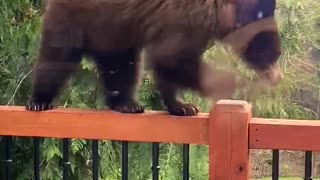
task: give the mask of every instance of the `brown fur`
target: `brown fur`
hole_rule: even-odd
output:
[[[236,29],[236,0],[154,0],[150,1],[138,0],[49,0],[44,21],[41,48],[35,74],[34,89],[32,97],[26,109],[33,110],[47,110],[54,97],[56,97],[60,88],[79,63],[84,54],[94,59],[103,78],[106,90],[108,104],[112,109],[122,112],[130,113],[143,112],[143,107],[139,105],[133,97],[138,76],[139,53],[143,48],[146,52],[147,62],[151,64],[157,81],[159,90],[170,113],[176,115],[195,115],[200,110],[192,104],[184,104],[176,99],[176,92],[178,88],[189,88],[203,92],[206,88],[206,84],[201,84],[201,69],[202,65],[201,56],[210,40],[222,40]],[[108,91],[120,93],[111,95],[107,93]],[[54,63],[62,64],[58,66],[50,66]],[[110,74],[116,70],[115,76]],[[69,66],[63,66],[64,62]]]
[[[85,33],[92,44],[94,44],[94,48],[98,48],[102,50],[113,50],[116,48],[126,48],[130,46],[144,46],[153,41],[159,38],[163,38],[169,35],[183,35],[180,33],[193,33],[202,34],[202,39],[197,42],[204,45],[203,39],[207,39],[214,36],[216,21],[215,5],[214,0],[209,1],[201,0],[203,1],[161,0],[150,1],[138,0],[119,0],[115,1],[109,0],[49,0],[46,12],[46,17],[44,21],[46,29],[54,29],[59,30],[68,29],[77,31],[79,33]],[[130,39],[131,42],[123,41],[124,38]],[[181,29],[188,29],[187,32]]]

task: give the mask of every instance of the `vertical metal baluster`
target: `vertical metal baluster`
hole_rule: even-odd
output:
[[[40,154],[39,147],[40,139],[38,138],[34,138],[33,141],[34,145],[33,149],[34,147],[34,180],[40,180],[40,163],[39,152]]]
[[[63,139],[63,180],[69,180],[70,178],[70,166],[71,164],[69,160],[69,146],[70,144],[69,139]]]
[[[5,179],[5,173],[4,171],[5,167],[4,169],[5,165],[4,160],[5,160],[4,153],[4,147],[5,149],[4,144],[4,137],[3,137],[0,142],[0,149],[1,147],[0,152],[0,179]]]
[[[99,171],[98,169],[99,165],[99,158],[98,149],[99,147],[98,140],[92,140],[92,158],[93,162],[92,166],[93,176],[93,180],[98,180],[99,178],[99,173],[98,175]]]
[[[308,180],[312,180],[312,151],[306,151],[305,154],[305,178],[303,179]]]
[[[123,141],[122,144],[122,180],[128,180],[128,143],[127,141]]]
[[[11,168],[13,161],[11,158],[11,153],[10,151],[12,143],[12,137],[5,137],[5,150],[4,155],[5,161],[4,159],[5,171],[5,180],[9,180],[13,179],[11,177]]]
[[[0,149],[1,147],[0,152],[0,179],[5,179],[5,178],[4,174],[5,176],[4,169],[5,169],[4,166],[5,166],[4,159],[5,161],[4,154],[4,147],[5,149],[4,144],[4,138],[3,136],[0,142]]]
[[[183,180],[189,180],[189,146],[191,145],[187,144],[183,144]]]
[[[278,180],[279,178],[279,150],[273,150],[272,163],[272,180]]]
[[[152,179],[154,180],[158,180],[159,178],[159,168],[160,170],[159,163],[159,143],[153,143],[152,146]]]

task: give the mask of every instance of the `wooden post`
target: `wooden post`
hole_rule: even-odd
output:
[[[209,158],[210,162],[209,177],[210,180],[249,180],[250,165],[249,164],[249,138],[248,134],[249,128],[249,122],[251,118],[251,105],[244,101],[220,100],[214,107],[210,113],[209,126]]]

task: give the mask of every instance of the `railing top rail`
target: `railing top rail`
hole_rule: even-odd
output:
[[[204,144],[208,144],[207,130],[208,114],[201,114],[197,116],[189,117],[183,117],[171,116],[164,112],[148,111],[142,114],[124,114],[106,110],[106,111],[91,110],[67,109],[60,108],[49,111],[37,112],[29,112],[24,110],[24,107],[14,106],[0,106],[0,135],[25,136],[44,137],[67,138],[100,139],[152,142],[168,142],[179,143]]]
[[[250,121],[249,130],[250,137],[249,141],[249,145],[251,149],[271,149],[294,150],[305,150],[320,151],[320,143],[316,143],[320,140],[320,121],[316,120],[306,120],[272,119],[254,118]]]

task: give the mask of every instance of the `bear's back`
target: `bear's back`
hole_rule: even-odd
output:
[[[67,29],[75,35],[75,38],[83,38],[74,41],[81,41],[81,44],[90,50],[105,51],[122,48],[128,48],[142,46],[156,38],[160,37],[161,33],[165,34],[169,31],[179,31],[183,32],[192,30],[191,28],[197,29],[198,34],[199,29],[203,29],[202,24],[210,28],[214,29],[215,16],[212,9],[214,5],[206,4],[201,4],[199,0],[190,1],[178,0],[152,0],[152,1],[138,0],[49,0],[47,8],[45,25],[47,29],[60,29],[57,32]],[[205,28],[203,32],[208,32]]]

